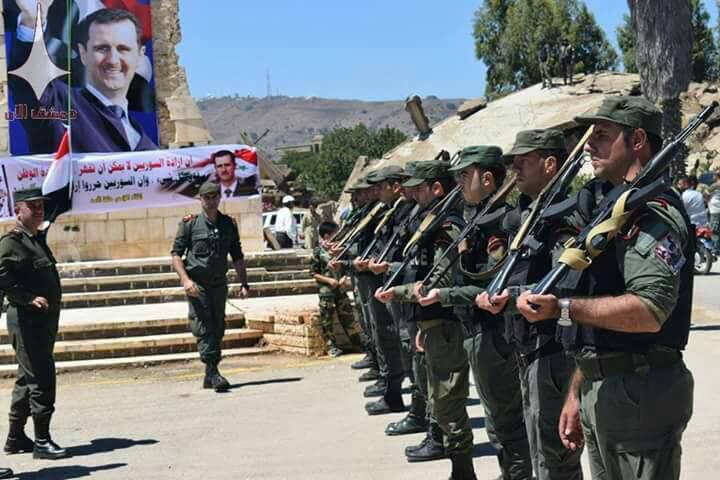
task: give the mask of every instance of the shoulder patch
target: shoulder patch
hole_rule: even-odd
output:
[[[183,217],[182,221],[184,222],[188,222],[196,218],[198,216],[195,214],[189,214],[184,217]]]
[[[685,264],[686,260],[679,242],[671,235],[668,234],[658,241],[655,248],[655,254],[658,259],[670,268],[673,273],[677,275]]]

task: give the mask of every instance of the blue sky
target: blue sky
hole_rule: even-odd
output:
[[[209,95],[241,95],[264,96],[266,92],[266,73],[270,72],[273,94],[371,100],[403,99],[410,94],[471,98],[481,96],[484,90],[484,65],[475,59],[472,32],[473,13],[483,0],[365,0],[361,2],[330,0],[276,0],[254,1],[222,0],[180,0],[180,19],[183,40],[178,49],[181,63],[186,67],[192,95],[198,97]],[[615,28],[628,10],[626,0],[585,0],[588,6],[615,46]],[[714,0],[703,0],[712,17],[711,26],[717,26],[717,12]]]

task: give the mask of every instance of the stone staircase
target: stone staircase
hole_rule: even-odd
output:
[[[186,297],[171,266],[169,257],[70,263],[59,265],[63,291],[63,307],[55,350],[56,363],[59,371],[151,364],[197,358],[195,339],[189,331]],[[279,350],[274,344],[267,347],[262,328],[246,328],[246,306],[265,304],[264,298],[279,295],[314,294],[317,286],[308,271],[309,253],[301,251],[247,253],[246,261],[253,300],[229,300],[226,309],[226,330],[223,345],[224,356],[260,354]],[[3,315],[0,325],[0,375],[12,375],[16,370],[14,352],[10,344]],[[238,296],[239,286],[235,272],[231,270],[228,275],[231,299]]]

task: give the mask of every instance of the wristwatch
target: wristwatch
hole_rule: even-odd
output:
[[[558,303],[560,308],[561,314],[558,320],[558,325],[567,327],[572,325],[572,320],[570,316],[571,303],[571,299],[567,298],[558,299]]]

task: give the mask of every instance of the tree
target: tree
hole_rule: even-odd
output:
[[[352,128],[343,127],[335,129],[324,136],[321,151],[317,153],[308,153],[286,152],[280,161],[299,173],[298,179],[307,186],[315,189],[322,198],[337,198],[354,167],[357,158],[362,155],[372,158],[380,158],[388,151],[406,140],[407,136],[395,128],[385,127],[376,131],[371,130],[361,123]]]
[[[714,80],[718,78],[718,68],[717,63],[719,59],[718,48],[709,25],[709,21],[710,17],[701,0],[691,0],[692,14],[691,20],[693,36],[692,57],[692,81],[699,82],[710,80]]]
[[[686,0],[628,0],[631,14],[632,24],[636,33],[636,60],[640,76],[642,91],[652,102],[659,103],[663,113],[663,137],[668,140],[680,131],[682,118],[679,95],[688,89],[692,65],[691,52],[693,43],[691,17],[692,13],[690,3]],[[674,174],[683,174],[685,169],[685,155],[678,155],[672,168]]]
[[[636,61],[635,44],[636,40],[631,18],[627,13],[623,17],[623,23],[616,28],[616,33],[619,47],[621,51],[623,64],[626,72],[629,73],[638,73]]]
[[[561,39],[567,38],[576,50],[576,69],[580,71],[591,71],[611,69],[617,65],[617,56],[585,4],[576,0],[485,0],[483,4],[475,13],[473,34],[475,39],[476,56],[487,65],[486,84],[486,95],[492,97],[505,94],[537,83],[540,79],[538,52],[543,42],[548,42],[554,52],[558,53]]]

